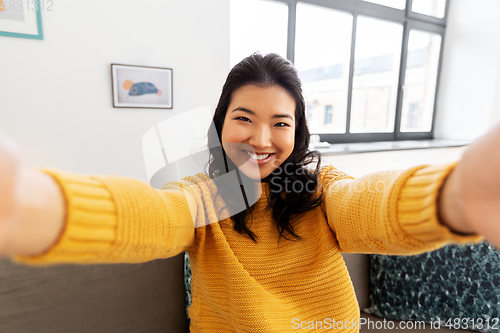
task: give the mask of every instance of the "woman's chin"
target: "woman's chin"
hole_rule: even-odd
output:
[[[261,179],[266,177],[267,175],[262,174],[258,166],[256,165],[251,164],[247,162],[240,166],[238,169],[249,178],[251,179],[260,181]]]

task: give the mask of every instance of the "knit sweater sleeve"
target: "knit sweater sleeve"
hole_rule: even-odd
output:
[[[111,263],[126,262],[131,263],[148,261],[153,259],[170,257],[187,250],[194,242],[195,233],[194,222],[197,212],[192,210],[196,205],[188,191],[180,189],[157,190],[142,182],[131,178],[108,176],[102,177],[77,175],[68,173],[45,170],[59,185],[65,198],[66,214],[64,229],[56,243],[45,253],[35,256],[16,256],[14,260],[33,265],[59,263]]]
[[[438,212],[438,199],[442,185],[455,164],[436,166],[419,166],[403,171],[392,171],[375,173],[355,179],[331,166],[324,168],[320,175],[324,195],[323,208],[330,226],[337,238],[341,251],[355,253],[372,253],[402,255],[407,254],[415,254],[434,250],[449,243],[458,243],[462,244],[481,241],[481,237],[474,235],[460,235],[453,232],[439,221]]]

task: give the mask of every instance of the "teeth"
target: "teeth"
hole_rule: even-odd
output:
[[[269,154],[259,155],[252,153],[248,151],[245,152],[249,155],[248,156],[252,158],[252,159],[259,160],[263,160],[269,157],[271,155]]]

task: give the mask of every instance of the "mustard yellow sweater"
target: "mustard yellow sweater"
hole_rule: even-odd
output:
[[[82,176],[47,170],[57,181],[65,193],[67,209],[67,220],[63,234],[49,252],[36,257],[17,257],[16,259],[29,264],[139,262],[168,257],[187,251],[190,255],[193,275],[192,282],[192,304],[189,309],[192,332],[297,332],[297,323],[304,321],[323,321],[327,318],[353,323],[347,331],[356,332],[359,310],[352,285],[340,252],[395,254],[413,254],[435,249],[449,242],[467,243],[479,238],[455,235],[439,223],[436,212],[436,204],[441,184],[454,165],[441,166],[420,166],[401,172],[388,172],[372,174],[356,180],[331,166],[322,169],[319,179],[324,195],[323,205],[295,218],[301,220],[294,229],[303,239],[298,241],[278,240],[278,233],[270,212],[264,210],[267,204],[266,184],[262,184],[264,195],[260,198],[250,219],[250,228],[257,236],[257,243],[235,231],[229,218],[218,222],[215,212],[224,204],[217,199],[214,203],[216,188],[206,175],[191,176],[165,190],[156,190],[144,183],[130,178]],[[323,331],[300,329],[300,332]],[[196,218],[197,229],[192,220],[192,216]],[[333,331],[325,326],[325,331]]]

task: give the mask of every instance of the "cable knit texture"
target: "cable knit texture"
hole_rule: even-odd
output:
[[[266,210],[268,185],[262,184],[262,195],[249,219],[250,228],[257,236],[257,243],[235,231],[229,218],[219,220],[217,214],[224,205],[212,181],[205,175],[199,174],[156,190],[139,181],[127,178],[82,176],[46,170],[60,185],[66,197],[67,218],[66,227],[57,243],[47,253],[34,257],[15,257],[18,261],[35,265],[69,262],[83,263],[110,262],[138,262],[167,257],[186,251],[190,253],[192,273],[192,303],[189,309],[192,332],[295,332],[303,321],[301,332],[331,331],[325,319],[330,318],[350,324],[346,332],[358,332],[359,309],[354,292],[341,252],[396,254],[414,254],[432,250],[451,242],[464,243],[480,241],[480,237],[456,235],[438,222],[437,201],[441,186],[454,165],[421,166],[400,172],[385,172],[368,175],[356,180],[331,166],[322,168],[319,179],[324,196],[323,205],[299,216],[292,216],[293,230],[303,238],[295,241],[281,240],[270,211]],[[323,321],[321,330],[317,323],[312,330],[310,322]]]

